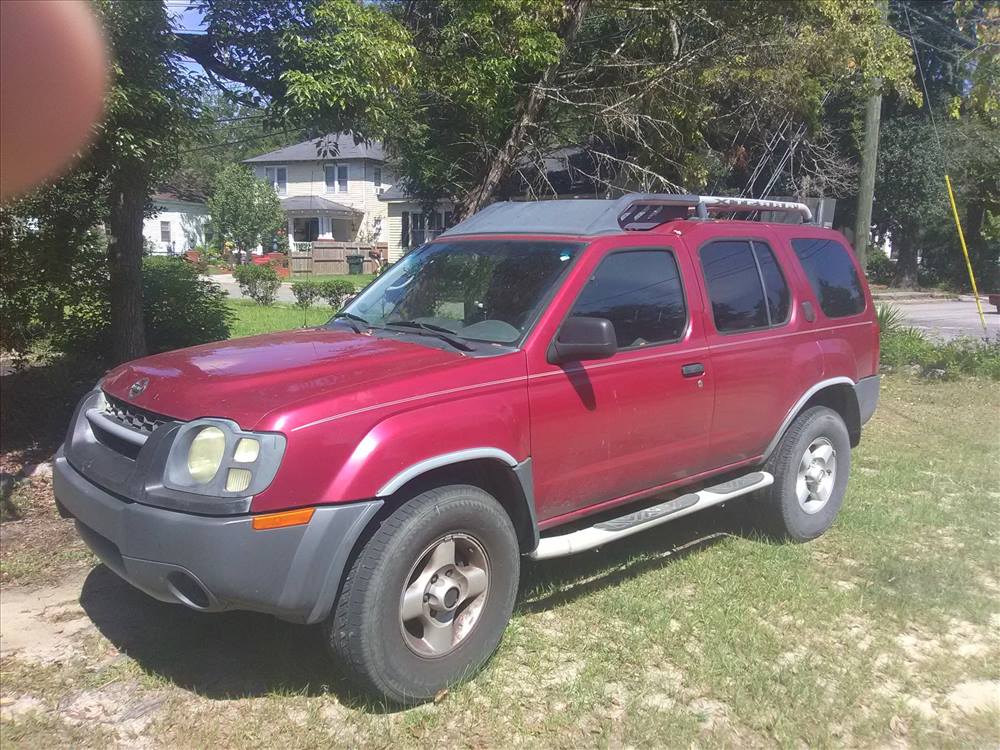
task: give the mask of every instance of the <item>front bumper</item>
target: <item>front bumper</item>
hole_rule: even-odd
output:
[[[317,508],[309,524],[256,532],[252,527],[252,516],[209,517],[148,506],[122,499],[95,485],[70,465],[60,449],[54,463],[54,493],[62,511],[74,518],[80,535],[102,562],[119,576],[156,599],[206,611],[241,609],[266,612],[294,622],[315,623],[324,619],[333,606],[350,553],[369,521],[383,504],[378,500]]]

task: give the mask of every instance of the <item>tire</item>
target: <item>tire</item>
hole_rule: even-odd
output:
[[[799,542],[809,541],[823,534],[833,523],[843,502],[848,482],[851,459],[851,445],[846,425],[838,413],[826,407],[811,407],[800,414],[789,427],[764,467],[775,479],[773,484],[761,491],[757,504],[757,519],[762,530],[774,537]],[[823,459],[823,455],[831,455],[833,461]]]
[[[472,676],[493,654],[511,617],[519,581],[520,554],[516,534],[508,514],[491,494],[471,485],[452,485],[425,491],[402,505],[384,520],[357,555],[345,579],[341,595],[325,625],[326,640],[335,657],[350,670],[356,684],[369,693],[396,704],[411,705],[432,699],[439,691]]]

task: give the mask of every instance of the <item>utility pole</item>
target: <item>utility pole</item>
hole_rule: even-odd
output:
[[[879,142],[880,119],[882,102],[881,87],[881,78],[872,81],[877,91],[869,97],[866,105],[864,138],[856,215],[854,246],[856,254],[862,268],[866,268],[868,255],[867,251],[871,232],[871,221]],[[888,0],[876,0],[884,21],[888,14]]]

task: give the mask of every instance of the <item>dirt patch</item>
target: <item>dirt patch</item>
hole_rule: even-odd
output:
[[[79,604],[79,600],[84,574],[73,574],[57,587],[6,587],[3,594],[3,605],[0,609],[0,656],[16,656],[22,660],[45,664],[64,661],[79,653],[77,637],[84,632],[97,633],[96,629]]]
[[[951,690],[947,698],[948,703],[961,712],[968,715],[981,711],[1000,711],[1000,681],[992,680],[974,680],[960,683]]]

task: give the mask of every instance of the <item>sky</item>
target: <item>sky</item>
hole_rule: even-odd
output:
[[[167,14],[171,21],[172,26],[175,30],[196,33],[204,31],[204,22],[202,13],[192,6],[191,0],[165,0]],[[193,61],[185,58],[181,62],[185,67],[197,73],[203,72],[202,67]]]

